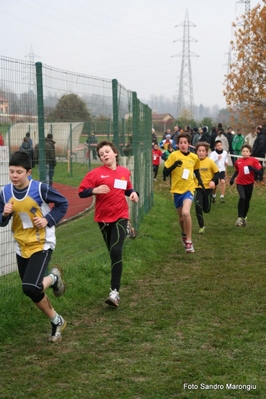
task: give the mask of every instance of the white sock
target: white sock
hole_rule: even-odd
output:
[[[55,277],[55,275],[51,273],[52,274],[48,274],[50,275],[48,276],[52,278],[52,282],[51,286],[52,286],[56,283],[58,279],[56,275]]]
[[[60,316],[56,313],[55,317],[49,320],[54,324],[57,325],[58,324],[60,320]]]

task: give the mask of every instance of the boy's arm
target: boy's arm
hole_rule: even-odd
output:
[[[47,204],[51,203],[55,204],[54,205],[50,212],[44,216],[45,218],[48,222],[48,226],[51,227],[58,224],[60,221],[65,215],[67,211],[68,207],[68,202],[66,198],[56,190],[52,187],[44,183],[41,183],[41,192],[44,200]]]
[[[164,167],[163,172],[163,176],[166,177],[170,175],[173,170],[177,167],[181,167],[183,163],[181,160],[177,160],[173,165],[168,168]]]
[[[233,185],[234,183],[234,181],[238,174],[238,171],[236,170],[230,180],[230,185]]]
[[[199,169],[194,170],[194,173],[198,181],[198,183],[202,188],[203,189],[205,190],[205,188],[202,181],[200,174]]]

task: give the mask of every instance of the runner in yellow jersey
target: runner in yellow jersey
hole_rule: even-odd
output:
[[[185,248],[187,254],[194,252],[194,247],[192,241],[192,223],[190,211],[194,196],[195,186],[194,173],[198,181],[198,184],[204,189],[199,170],[200,166],[200,162],[198,157],[196,154],[189,152],[189,145],[191,142],[191,136],[187,133],[180,133],[177,138],[177,143],[179,150],[172,153],[164,164],[163,176],[165,177],[171,174],[171,188],[170,192],[173,193],[174,199],[174,204],[177,210],[182,234],[182,242]]]

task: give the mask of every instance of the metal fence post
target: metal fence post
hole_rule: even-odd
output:
[[[43,91],[42,68],[42,63],[38,61],[35,65],[36,69],[37,94],[37,99],[38,121],[38,127],[39,149],[39,157],[38,161],[39,165],[39,169],[40,181],[45,182],[46,180],[46,158],[45,151],[44,128],[44,114],[43,95]]]

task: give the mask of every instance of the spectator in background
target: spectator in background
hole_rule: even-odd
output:
[[[19,149],[19,150],[27,153],[30,157],[32,160],[32,151],[29,141],[28,137],[24,137],[23,141]]]
[[[257,136],[256,128],[255,130],[249,133],[245,136],[245,144],[247,144],[251,146],[252,149],[254,144],[254,143]]]
[[[229,144],[227,139],[225,135],[223,130],[218,130],[217,135],[215,139],[215,143],[218,139],[219,140],[222,142],[223,150],[225,150],[227,153],[229,150]]]
[[[177,126],[174,126],[173,131],[172,137],[171,137],[175,144],[177,143],[177,138],[180,133],[180,129],[179,126],[175,125]]]
[[[191,143],[193,147],[194,146],[195,147],[199,140],[200,136],[199,132],[197,127],[194,127],[192,133],[192,139]]]
[[[154,128],[152,128],[152,146],[156,143],[158,143],[158,139]]]
[[[28,132],[27,131],[26,136],[28,139],[30,145],[33,150],[33,144],[32,140],[30,136],[30,132]]]
[[[46,167],[46,183],[52,186],[53,179],[54,173],[54,169],[56,165],[55,146],[55,141],[53,141],[53,136],[50,132],[45,139],[45,147]],[[35,163],[39,164],[39,144],[36,144],[34,152],[34,157]]]
[[[0,146],[4,146],[4,141],[2,133],[0,133]]]
[[[170,136],[172,136],[171,133],[171,129],[168,128],[164,134],[162,138],[162,140],[163,140],[167,137],[165,136],[170,134]]]
[[[172,138],[171,140],[171,134],[167,134],[165,138],[166,139],[164,139],[159,143],[159,147],[162,149],[167,150],[169,144],[172,144],[173,148],[176,149],[175,143],[174,142]]]
[[[199,141],[203,141],[209,143],[210,141],[210,136],[208,132],[208,128],[209,127],[205,126],[202,129],[202,134],[199,139]]]
[[[90,149],[92,150],[93,160],[97,160],[97,153],[96,149],[97,145],[97,139],[96,135],[94,131],[92,131],[90,135],[88,137],[86,141],[87,145],[88,143],[89,151]]]
[[[241,155],[241,151],[243,144],[244,146],[245,140],[245,139],[243,135],[242,136],[242,132],[241,128],[238,128],[237,130],[237,134],[233,136],[232,144],[233,154],[236,155],[240,156]],[[231,157],[234,158],[233,164],[234,164],[236,160],[239,157]]]
[[[233,154],[232,142],[234,137],[234,133],[232,129],[232,127],[228,127],[228,130],[226,134],[226,137],[228,141],[229,147],[229,153],[232,154]],[[234,161],[235,161],[234,157],[232,157],[232,162],[234,166]]]
[[[214,126],[213,125],[211,129],[210,142],[210,147],[211,151],[214,151],[215,147],[215,141],[217,136],[217,132],[218,132],[216,127]]]
[[[266,130],[260,125],[256,127],[257,136],[254,142],[251,157],[265,158],[266,148]],[[255,180],[258,181],[262,181],[264,172],[263,165],[263,161],[259,160],[261,161],[259,161],[262,166],[262,171],[261,175],[255,174]]]
[[[33,146],[33,142],[30,136],[30,132],[27,132],[26,134],[26,138],[27,138],[30,145],[30,150],[29,155],[31,159],[32,163],[32,167],[34,167],[35,166],[34,161]]]

